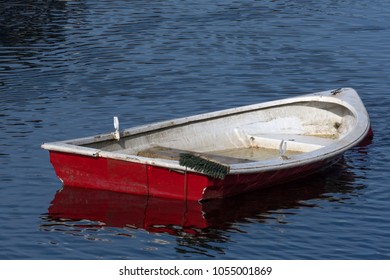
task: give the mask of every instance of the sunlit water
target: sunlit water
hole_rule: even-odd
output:
[[[99,1],[22,1],[10,0],[0,2],[0,258],[5,259],[334,259],[390,259],[390,199],[389,176],[390,40],[389,2],[373,0],[347,1]],[[199,113],[336,88],[344,86],[353,87],[359,92],[370,114],[375,135],[372,145],[348,151],[341,162],[326,172],[296,183],[226,200],[198,204],[63,187],[50,166],[48,152],[40,149],[41,143],[92,135],[113,130],[112,116],[119,115],[122,128]]]

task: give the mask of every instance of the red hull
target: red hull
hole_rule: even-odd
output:
[[[202,200],[227,197],[264,188],[273,185],[288,182],[319,171],[335,162],[338,158],[333,158],[305,165],[271,171],[247,174],[233,174],[226,176],[223,180],[215,179],[205,175],[189,172],[179,172],[156,166],[99,157],[94,157],[51,151],[50,158],[57,175],[62,181],[64,185],[94,189],[106,190],[118,192],[151,196],[184,200]]]

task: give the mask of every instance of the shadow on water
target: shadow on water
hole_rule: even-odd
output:
[[[48,214],[43,215],[41,229],[49,231],[60,224],[71,227],[94,227],[98,228],[109,227],[139,229],[143,229],[151,233],[164,233],[185,238],[189,243],[198,241],[205,237],[216,242],[224,242],[223,231],[240,231],[240,225],[248,223],[263,223],[276,222],[282,224],[287,224],[289,219],[281,220],[275,214],[279,213],[285,209],[313,208],[318,206],[319,201],[340,202],[349,198],[358,188],[354,185],[355,175],[342,160],[341,162],[326,171],[289,184],[225,199],[200,202],[175,200],[118,193],[108,191],[94,190],[65,186],[57,192],[48,210]]]
[[[25,46],[29,46],[35,43],[52,43],[65,41],[64,28],[68,18],[69,6],[67,1],[53,1],[49,0],[45,1],[19,0],[11,0],[9,1],[0,1],[0,46],[15,46],[20,47]]]
[[[73,21],[80,22],[84,16],[85,10],[85,4],[81,1],[74,2],[68,1],[60,1],[44,0],[40,1],[28,0],[14,0],[4,1],[0,0],[0,90],[7,90],[8,94],[0,97],[6,101],[18,101],[22,99],[31,99],[34,87],[40,81],[44,81],[45,87],[48,88],[47,81],[48,75],[55,70],[62,64],[66,64],[67,60],[66,55],[61,56],[57,55],[65,52],[63,47],[67,44],[69,29]],[[41,92],[42,88],[36,92]]]

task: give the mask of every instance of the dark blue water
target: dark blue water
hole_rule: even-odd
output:
[[[390,110],[390,2],[377,0],[273,1],[177,1],[49,1],[3,0],[0,4],[0,259],[310,259],[390,259],[390,139],[389,134]],[[359,92],[370,114],[375,137],[371,145],[348,151],[341,162],[329,171],[296,183],[232,199],[196,205],[102,192],[65,188],[57,194],[62,187],[50,164],[47,151],[39,149],[43,142],[68,139],[112,131],[112,116],[119,115],[123,128],[188,115],[346,86],[353,87]]]

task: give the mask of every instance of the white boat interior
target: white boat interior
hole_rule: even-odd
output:
[[[163,123],[143,127],[140,131],[133,129],[122,132],[119,140],[95,141],[91,143],[86,143],[82,146],[109,152],[119,153],[143,157],[168,158],[161,153],[147,151],[156,147],[161,147],[178,151],[182,150],[224,156],[228,158],[238,158],[256,161],[277,158],[282,155],[288,158],[294,155],[314,151],[329,145],[342,139],[354,126],[356,122],[353,112],[341,104],[326,101],[310,100],[256,108],[248,107],[244,110],[222,111],[215,116],[206,114],[191,118],[185,118],[175,124],[174,120],[170,125]],[[175,159],[174,156],[167,159]]]

